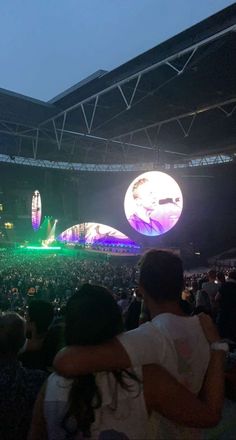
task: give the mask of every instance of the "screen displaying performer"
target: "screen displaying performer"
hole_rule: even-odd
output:
[[[99,245],[108,246],[125,246],[139,248],[139,246],[132,240],[124,234],[118,230],[107,225],[101,224],[99,223],[87,222],[72,226],[60,234],[58,238],[59,241],[70,243],[82,243],[93,246]]]
[[[151,236],[156,236],[164,234],[172,228],[178,221],[182,211],[183,205],[183,197],[179,186],[175,180],[167,174],[162,172],[152,171],[138,176],[129,186],[125,196],[124,206],[126,217],[129,223],[135,230],[144,235]]]
[[[42,211],[42,207],[41,198],[40,194],[38,190],[35,190],[33,194],[32,199],[31,214],[32,228],[36,231],[39,229],[41,221]]]

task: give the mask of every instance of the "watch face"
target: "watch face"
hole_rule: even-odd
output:
[[[229,350],[229,346],[227,342],[219,341],[217,342],[215,342],[211,344],[211,349],[216,351],[220,350],[218,351],[225,351],[227,353]]]
[[[124,208],[126,217],[129,223],[135,230],[144,235],[153,236],[161,235],[172,229],[179,220],[183,207],[183,197],[179,186],[173,178],[167,174],[162,172],[152,171],[140,175],[130,184],[125,195]]]

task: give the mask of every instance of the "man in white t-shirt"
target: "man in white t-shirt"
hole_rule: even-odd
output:
[[[197,316],[186,318],[179,304],[183,287],[183,272],[182,263],[178,256],[165,251],[151,250],[142,258],[140,266],[140,278],[139,283],[145,304],[151,315],[151,321],[144,324],[132,331],[120,335],[119,340],[129,356],[133,367],[150,363],[157,363],[163,366],[191,391],[197,394],[201,389],[209,361],[209,345],[204,335]],[[176,425],[163,417],[159,415],[156,419],[157,433],[157,438],[171,439],[193,437],[196,431],[185,429]],[[178,404],[178,396],[175,403]]]
[[[209,346],[204,335],[197,316],[191,317],[187,317],[182,310],[180,304],[181,293],[183,288],[183,272],[182,263],[178,256],[165,251],[151,250],[142,258],[140,265],[140,273],[139,288],[142,293],[145,304],[151,315],[151,320],[138,328],[129,332],[124,333],[119,336],[119,340],[128,354],[134,366],[154,362],[162,365],[181,382],[185,384],[191,391],[198,392],[201,387],[203,378],[207,368],[209,360]]]
[[[151,320],[138,328],[120,335],[118,341],[114,340],[103,346],[94,347],[91,354],[91,346],[88,353],[91,360],[91,371],[134,367],[154,363],[162,365],[166,369],[191,391],[197,394],[201,389],[209,361],[209,345],[205,337],[197,316],[186,318],[180,306],[180,300],[184,282],[182,262],[179,257],[170,252],[158,250],[151,250],[142,258],[140,266],[140,273],[139,288],[143,296],[145,304],[151,316]],[[199,432],[181,427],[171,422],[162,416],[157,415],[153,424],[156,431],[155,437],[161,439],[196,438]],[[64,367],[66,362],[68,366],[61,369],[62,374],[75,375],[83,372],[83,362],[78,353],[78,363],[76,359],[76,348],[70,356],[64,358]],[[55,366],[60,370],[60,362]],[[176,405],[178,405],[178,396],[176,396]]]

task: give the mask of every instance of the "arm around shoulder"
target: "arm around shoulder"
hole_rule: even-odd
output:
[[[32,420],[30,429],[27,440],[48,440],[47,430],[46,423],[44,416],[43,409],[44,400],[46,387],[46,382],[45,382],[40,390],[34,405]]]
[[[91,346],[68,346],[59,351],[55,357],[53,365],[58,374],[68,377],[73,377],[79,375],[87,374],[100,371],[112,371],[112,370],[129,368],[131,365],[129,357],[122,345],[116,337],[114,339],[101,345]]]
[[[200,396],[193,394],[181,384],[164,369],[160,366],[154,365],[148,365],[143,367],[144,383],[144,395],[148,411],[157,411],[169,419],[181,425],[199,428],[206,428],[214,426],[220,421],[224,395],[224,376],[223,372],[224,354],[221,352],[215,352],[212,357],[206,378],[203,391]]]

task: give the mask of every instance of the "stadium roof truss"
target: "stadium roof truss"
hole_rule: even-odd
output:
[[[57,168],[101,171],[140,170],[159,167],[165,169],[208,165],[235,161],[236,149],[236,6],[235,4],[220,12],[110,72],[99,71],[47,103],[29,98],[0,89],[0,161]]]

